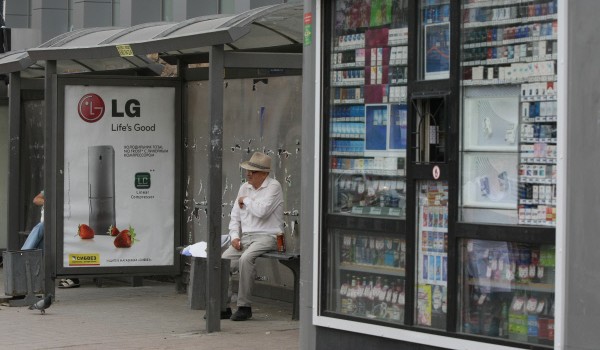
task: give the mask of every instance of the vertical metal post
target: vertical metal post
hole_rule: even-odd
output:
[[[210,62],[209,71],[209,100],[210,132],[209,169],[208,176],[209,180],[208,193],[208,236],[207,259],[207,295],[206,312],[207,332],[220,331],[221,283],[221,250],[222,184],[223,130],[223,100],[224,50],[223,45],[215,45],[210,48],[209,57]]]
[[[321,151],[316,141],[321,137],[319,128],[315,126],[315,118],[321,114],[315,110],[321,105],[316,97],[321,88],[320,72],[321,36],[322,32],[321,23],[321,1],[309,0],[304,0],[304,14],[311,14],[312,20],[312,29],[310,41],[305,42],[303,54],[302,119],[301,187],[303,191],[301,197],[302,224],[300,226],[300,251],[301,255],[300,268],[300,285],[296,286],[300,291],[299,301],[300,321],[300,336],[299,343],[301,349],[315,349],[317,336],[316,327],[312,324],[313,306],[313,266],[318,262],[318,257],[314,256],[314,246],[319,244],[319,239],[313,239],[315,222],[319,222],[315,209],[321,199],[315,195],[315,188],[319,186],[315,181],[315,168],[321,160]],[[329,1],[325,6],[334,6]]]
[[[7,243],[7,249],[12,250],[19,249],[19,238],[18,233],[20,229],[20,219],[23,215],[20,211],[20,145],[21,125],[20,121],[21,115],[21,81],[20,72],[10,73],[9,88],[9,156],[8,179],[8,194]]]
[[[56,200],[57,196],[56,189],[56,165],[57,149],[56,130],[57,126],[55,113],[56,109],[56,85],[55,76],[57,68],[56,60],[46,61],[44,89],[45,89],[45,100],[44,113],[46,129],[44,135],[44,170],[45,168],[44,181],[45,200],[44,209],[44,253],[43,257],[44,263],[44,289],[46,294],[55,294],[55,287],[53,276],[55,270],[56,256],[56,248],[55,244],[56,240]]]

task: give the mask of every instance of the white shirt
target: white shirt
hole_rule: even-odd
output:
[[[276,180],[268,176],[257,190],[251,184],[245,183],[241,185],[231,212],[231,218],[229,226],[229,234],[232,240],[241,237],[240,233],[250,233],[275,234],[283,232],[283,198],[281,184]],[[237,198],[244,196],[244,207],[240,208],[237,202]]]

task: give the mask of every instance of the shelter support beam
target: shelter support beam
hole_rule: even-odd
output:
[[[21,218],[23,214],[19,211],[20,205],[20,162],[19,158],[20,152],[20,134],[21,124],[20,120],[21,114],[21,80],[20,71],[10,73],[9,88],[9,156],[8,179],[8,201],[7,234],[8,239],[6,247],[10,250],[15,250],[19,249],[19,235]]]
[[[55,287],[53,276],[55,273],[56,251],[56,219],[57,215],[56,208],[56,189],[57,179],[55,169],[57,169],[56,158],[57,158],[56,121],[56,98],[57,88],[56,83],[57,61],[46,61],[45,78],[44,84],[45,97],[44,114],[46,129],[44,135],[44,189],[45,193],[44,216],[44,252],[43,256],[44,264],[44,289],[46,294],[51,294],[55,295]]]
[[[210,132],[209,169],[208,176],[209,180],[208,193],[208,238],[207,261],[207,280],[206,331],[211,332],[220,331],[221,287],[221,253],[222,207],[222,170],[223,148],[223,102],[224,76],[224,45],[215,45],[210,48],[209,82],[209,98]]]

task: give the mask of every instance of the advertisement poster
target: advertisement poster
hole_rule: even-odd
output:
[[[464,166],[463,169],[463,202],[465,206],[502,209],[516,209],[518,201],[518,155],[513,153],[485,152],[470,152],[463,155]]]
[[[425,26],[425,79],[447,79],[449,76],[450,54],[450,23],[441,23],[439,24],[431,24]]]
[[[173,265],[174,256],[175,140],[175,88],[168,87],[86,86],[66,85],[64,97],[64,154],[63,267],[120,267]]]
[[[495,97],[465,98],[464,109],[464,118],[465,123],[464,132],[464,149],[475,151],[518,151],[518,131],[519,99],[518,95],[508,97]]]

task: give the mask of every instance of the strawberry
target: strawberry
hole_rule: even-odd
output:
[[[120,248],[129,248],[136,241],[135,237],[135,233],[134,229],[130,226],[129,229],[124,230],[119,233],[115,238],[114,243],[115,247]]]
[[[111,236],[117,236],[120,232],[118,228],[116,226],[112,225],[109,228],[107,233]]]
[[[90,239],[94,238],[94,233],[93,229],[89,226],[85,224],[81,224],[78,226],[78,230],[77,235],[79,235],[81,239]]]

